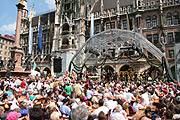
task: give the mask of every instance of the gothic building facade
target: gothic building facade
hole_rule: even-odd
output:
[[[23,64],[22,64],[25,70],[26,62],[27,60],[31,61],[31,68],[33,68],[33,63],[35,62],[37,65],[36,70],[42,73],[44,71],[48,72],[46,73],[51,73],[51,55],[52,45],[54,30],[54,25],[55,11],[51,11],[47,13],[46,13],[36,16],[36,11],[34,7],[30,8],[30,10],[28,10],[27,5],[27,0],[24,0],[24,7],[22,15],[21,31],[20,38],[20,44],[24,52],[23,58]],[[40,24],[42,27],[42,52],[40,53],[39,51],[38,44],[39,28]],[[30,26],[33,30],[32,31],[32,50],[33,48],[32,53],[30,52],[29,47],[30,33]]]
[[[174,44],[180,42],[180,1],[178,0],[114,0],[55,0],[56,8],[55,12],[51,12],[42,15],[33,17],[32,21],[34,41],[33,45],[32,62],[36,60],[39,65],[38,67],[41,72],[46,68],[48,68],[51,73],[54,73],[54,64],[53,62],[54,58],[62,58],[62,70],[64,71],[68,70],[68,66],[70,61],[73,56],[87,39],[91,37],[90,35],[91,23],[91,14],[94,14],[94,30],[95,34],[110,29],[111,26],[113,30],[114,29],[127,29],[127,13],[129,17],[130,30],[137,32],[141,34],[161,50],[165,53],[173,72],[174,70]],[[124,58],[115,62],[108,60],[103,69],[110,69],[115,71],[119,73],[121,71],[126,71],[130,67],[134,71],[142,71],[150,67],[144,59],[136,62]],[[44,31],[46,31],[44,35],[44,46],[42,54],[38,53],[37,46],[38,27],[43,20]],[[25,56],[28,55],[28,27],[22,26],[21,40],[22,42],[21,44],[25,52]],[[156,61],[155,57],[146,51],[146,55],[152,60]],[[51,23],[53,23],[53,42],[51,42],[52,35],[51,32]],[[81,58],[76,59],[77,64],[81,64]],[[24,24],[28,23],[28,18],[21,22]],[[84,53],[82,53],[82,57],[85,57]],[[44,63],[47,59],[48,57],[48,62]],[[89,60],[93,60],[93,56],[92,58]],[[46,67],[40,67],[45,65]],[[111,19],[110,21],[109,16]]]

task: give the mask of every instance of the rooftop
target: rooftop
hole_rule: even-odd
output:
[[[113,9],[117,8],[117,0],[103,0],[103,2],[104,10]],[[129,6],[133,5],[133,0],[129,0],[123,1],[125,0],[119,0],[120,6],[121,7]],[[92,9],[93,14],[95,12],[100,12],[101,8],[101,0],[98,0],[95,4],[93,10]]]
[[[12,41],[15,41],[15,36],[6,35],[4,36],[0,35],[0,38]]]

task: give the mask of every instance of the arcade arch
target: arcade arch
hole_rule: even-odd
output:
[[[51,70],[47,67],[43,70],[44,73],[45,71],[47,75],[50,74],[51,74]]]

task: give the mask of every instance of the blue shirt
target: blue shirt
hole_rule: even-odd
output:
[[[87,95],[87,99],[91,99],[91,97],[93,94],[94,93],[90,90],[87,90],[86,95]]]
[[[63,115],[69,116],[71,111],[71,110],[68,106],[64,105],[61,105],[60,107],[60,111],[61,111]]]

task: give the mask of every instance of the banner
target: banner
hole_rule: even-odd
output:
[[[29,54],[32,54],[33,47],[32,49],[33,45],[33,29],[30,24],[29,33]]]
[[[91,17],[91,37],[94,36],[94,14],[92,12]]]
[[[130,24],[129,15],[127,11],[126,15],[127,21],[127,30],[130,30]]]
[[[108,15],[110,23],[110,29],[112,29],[111,21],[111,17],[109,9],[108,11]]]
[[[38,48],[40,53],[42,53],[42,26],[40,24],[39,28],[39,32],[38,41]]]
[[[53,45],[53,23],[51,23],[50,35],[51,45],[51,49]]]
[[[175,50],[174,54],[175,52],[175,68],[176,80],[179,81],[180,81],[180,43],[176,44],[175,45],[174,50],[175,48],[174,52]]]
[[[34,60],[34,63],[33,70],[35,70],[37,66],[37,65]]]

